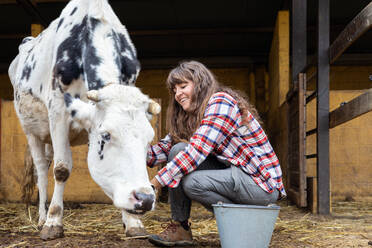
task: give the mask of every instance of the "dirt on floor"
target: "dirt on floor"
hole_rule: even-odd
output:
[[[27,208],[24,204],[4,203],[0,205],[0,247],[124,247],[155,247],[145,239],[126,238],[122,225],[120,212],[111,205],[97,204],[65,204],[64,217],[64,238],[48,241],[42,241],[39,237],[39,232],[37,228],[37,206],[31,206]],[[269,247],[363,247],[372,248],[372,201],[363,199],[356,201],[341,201],[333,202],[332,216],[325,216],[313,215],[304,209],[299,209],[286,201],[280,202],[281,210],[276,223],[271,242]],[[220,247],[220,242],[216,222],[212,214],[198,204],[194,204],[191,217],[192,227],[195,243],[194,247]],[[162,229],[161,224],[170,220],[169,204],[159,203],[155,211],[146,214],[143,218],[144,225],[149,233],[156,233]]]

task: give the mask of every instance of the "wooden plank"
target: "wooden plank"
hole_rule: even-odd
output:
[[[44,26],[48,26],[49,22],[42,16],[39,10],[34,2],[30,0],[16,0],[18,4],[20,4],[29,15],[32,19],[32,21],[33,23],[38,22],[42,24]]]
[[[355,98],[347,103],[332,111],[329,115],[329,124],[330,128],[333,128],[337,126],[353,119],[361,115],[369,112],[372,111],[372,89],[367,90],[364,94],[363,94]]]
[[[317,152],[318,156],[317,163],[318,202],[318,213],[327,215],[330,214],[330,177],[329,154],[329,71],[330,67],[329,62],[329,42],[330,32],[329,28],[330,20],[330,0],[318,0],[318,16],[317,49],[317,108],[317,127],[318,131],[317,140]]]
[[[293,85],[291,96],[287,98],[289,106],[288,121],[288,136],[289,145],[288,156],[289,161],[288,168],[288,183],[287,183],[289,191],[289,198],[296,203],[297,206],[302,207],[306,207],[307,203],[306,186],[306,162],[305,157],[306,139],[305,110],[305,92],[306,74],[300,73],[297,81],[298,83]]]
[[[309,136],[316,133],[317,131],[317,129],[315,128],[313,129],[312,129],[306,132],[306,136]]]
[[[305,157],[306,151],[305,152],[306,146],[306,97],[305,93],[306,85],[306,74],[300,72],[299,76],[299,84],[298,103],[299,107],[298,126],[299,126],[298,133],[299,145],[298,143],[299,161],[298,165],[299,167],[299,193],[300,199],[299,206],[303,207],[307,207],[306,190],[306,161]]]
[[[345,28],[339,35],[330,47],[329,54],[330,60],[330,64],[333,64],[342,53],[355,42],[358,38],[372,27],[372,0]]]
[[[299,198],[300,199],[299,193],[296,189],[290,188],[286,190],[287,192],[288,197],[290,200],[291,198],[293,202],[294,200],[294,202],[298,207],[300,204]]]
[[[307,96],[306,100],[306,104],[307,104],[312,101],[312,100],[316,98],[317,94],[317,91],[312,92],[310,95]]]
[[[298,73],[300,73],[307,64],[307,0],[295,1],[297,0],[292,0],[292,8],[291,12],[292,20],[292,79],[297,79]]]

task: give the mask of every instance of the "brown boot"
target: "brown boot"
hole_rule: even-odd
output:
[[[191,229],[187,230],[186,230],[182,227],[180,223],[171,221],[169,224],[161,224],[164,229],[162,232],[157,235],[149,235],[148,238],[151,243],[155,245],[164,246],[181,246],[192,245],[193,241]]]

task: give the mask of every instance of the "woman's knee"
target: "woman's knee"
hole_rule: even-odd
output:
[[[197,172],[194,172],[183,178],[182,183],[182,184],[184,191],[189,198],[193,199],[195,195],[196,196],[200,196],[200,193],[203,192],[202,186],[200,183],[200,181],[197,176]]]
[[[188,144],[183,142],[179,142],[181,143],[178,143],[172,146],[172,147],[169,153],[168,158],[168,162],[172,160],[173,160],[174,157],[181,151],[185,149],[185,148]]]

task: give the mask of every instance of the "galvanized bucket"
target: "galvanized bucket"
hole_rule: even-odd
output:
[[[269,246],[277,217],[279,213],[280,207],[276,205],[263,206],[232,204],[219,203],[212,205],[214,209],[222,248],[241,248],[245,247],[254,248],[264,248]]]

